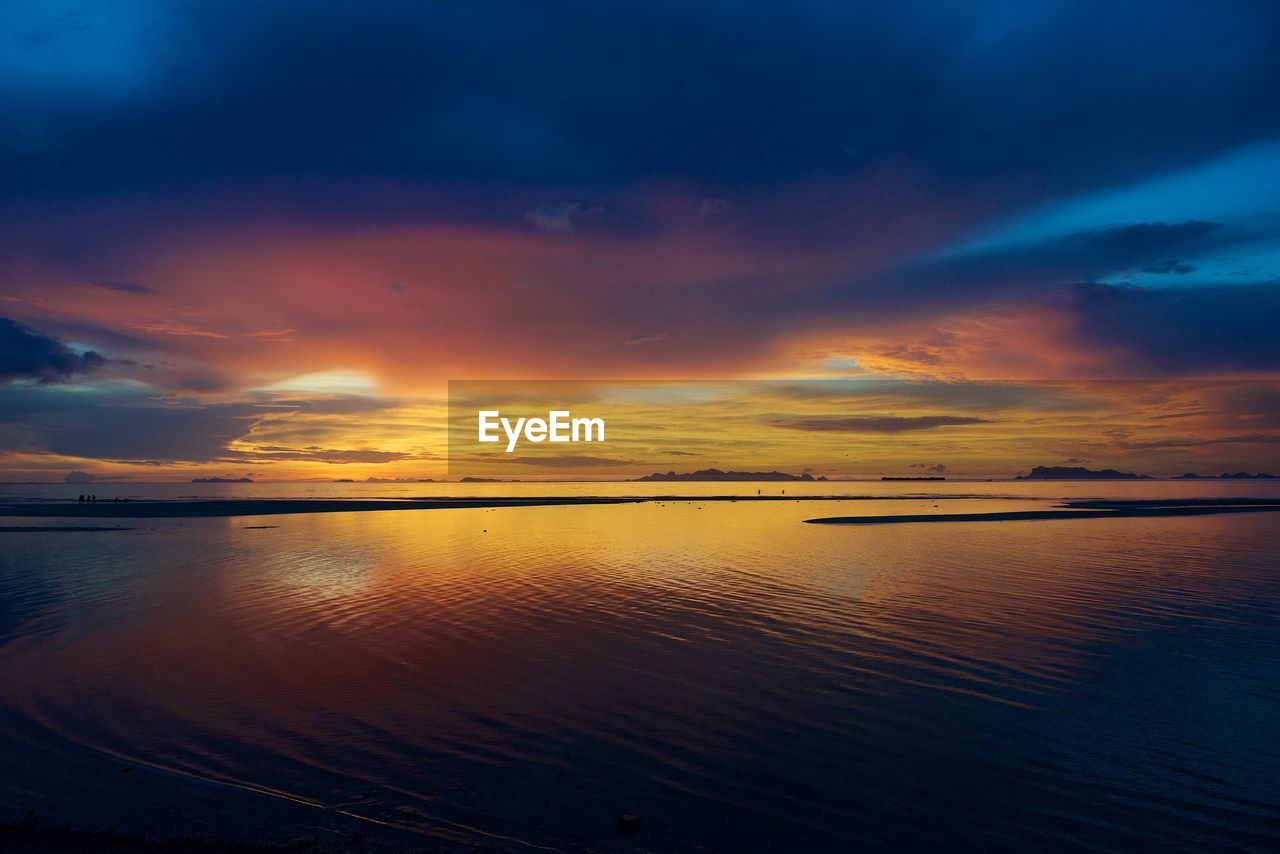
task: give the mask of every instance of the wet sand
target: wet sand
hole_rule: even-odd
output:
[[[754,495],[693,496],[662,495],[629,497],[587,496],[570,496],[377,499],[238,499],[170,500],[80,503],[18,503],[0,504],[0,517],[77,518],[124,518],[128,519],[222,517],[310,513],[485,508],[574,506],[672,502],[821,501],[883,500],[884,496],[848,496]],[[982,496],[957,494],[952,496],[929,496],[929,500],[973,499]],[[923,496],[896,496],[911,499]]]
[[[205,518],[341,512],[538,507],[678,502],[696,503],[781,501],[804,502],[883,500],[883,496],[803,496],[763,495],[689,496],[670,495],[634,497],[550,497],[378,499],[238,499],[108,502],[86,504],[56,503],[0,504],[0,517],[91,519]],[[902,514],[824,517],[804,520],[816,524],[881,524],[927,522],[1020,521],[1097,518],[1195,516],[1244,512],[1280,511],[1280,499],[1254,498],[1206,498],[1198,499],[1115,500],[1095,499],[1070,501],[1044,510],[1000,511],[973,513]],[[118,527],[64,526],[58,527],[0,526],[0,532],[69,531],[107,531],[130,530]],[[927,496],[930,502],[978,497],[973,495]],[[925,496],[897,496],[902,499],[925,499]]]
[[[581,505],[634,503],[640,499],[565,497],[561,498],[433,499],[243,499],[174,501],[145,501],[45,504],[0,504],[0,517],[61,518],[199,518],[335,512],[346,512]]]
[[[1280,511],[1280,499],[1203,499],[1130,501],[1114,500],[1087,500],[1068,502],[1053,509],[1045,510],[950,514],[905,514],[899,515],[826,517],[803,520],[813,524],[875,524],[961,522],[987,522],[1154,517],[1197,516],[1234,513]]]
[[[104,526],[0,526],[0,533],[31,533],[64,532],[76,533],[93,532],[116,532],[131,531],[136,529],[130,527],[112,526],[108,527]]]

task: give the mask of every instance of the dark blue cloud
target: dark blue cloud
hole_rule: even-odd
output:
[[[45,384],[64,381],[78,374],[89,372],[105,364],[104,358],[95,352],[78,353],[57,340],[7,318],[0,317],[0,382],[17,379],[34,380]]]
[[[1146,345],[1195,337],[1195,305],[1216,329],[1153,368],[1273,363],[1273,349],[1224,341],[1229,312],[1269,304],[1280,248],[1280,204],[1275,203],[1280,154],[1280,122],[1273,95],[1280,90],[1280,5],[1261,3],[932,0],[879,4],[828,2],[657,2],[626,8],[595,2],[358,3],[348,0],[174,4],[113,0],[68,13],[57,4],[7,4],[0,12],[0,214],[7,254],[45,270],[49,288],[90,284],[141,297],[156,247],[291,226],[451,221],[496,224],[570,246],[598,237],[652,237],[660,228],[699,228],[768,255],[821,251],[838,260],[816,272],[762,272],[687,285],[611,285],[607,269],[597,282],[552,282],[537,331],[557,329],[556,298],[567,294],[598,320],[628,319],[635,357],[758,352],[775,337],[826,325],[854,335],[884,319],[921,321],[1003,300],[1024,300],[1078,281],[1189,287],[1183,298],[1148,287],[1071,291],[1085,341],[1127,336],[1146,306]],[[60,311],[44,325],[58,335],[149,360],[165,347]],[[13,375],[57,379],[90,368],[89,360],[53,342],[39,366]],[[653,211],[647,193],[669,190],[686,195],[688,222]],[[224,385],[205,371],[179,387],[211,393]],[[414,283],[396,279],[385,286],[408,297]],[[163,282],[159,302],[182,284]],[[1229,277],[1240,293],[1216,286]]]
[[[1221,223],[1189,219],[1182,223],[1148,222],[1118,225],[1064,235],[1028,244],[938,259],[903,273],[900,280],[921,282],[942,281],[950,289],[961,283],[971,283],[970,291],[981,292],[983,282],[1014,281],[1024,285],[1039,283],[1056,284],[1064,278],[1075,280],[1099,278],[1119,271],[1165,263],[1170,255],[1191,254],[1202,250],[1207,244],[1221,248],[1254,240],[1256,236],[1231,229],[1223,230]]]
[[[976,251],[937,255],[921,260],[910,259],[875,276],[840,283],[817,300],[818,304],[841,312],[838,316],[854,322],[873,322],[906,316],[925,317],[940,315],[967,306],[989,304],[1082,281],[1095,281],[1124,270],[1135,270],[1157,264],[1171,264],[1169,272],[1182,271],[1186,266],[1166,259],[1195,251],[1212,241],[1219,249],[1256,239],[1212,222],[1192,220],[1180,223],[1135,223],[1064,235],[1011,246],[998,245]]]
[[[769,421],[770,426],[803,431],[849,433],[879,433],[894,434],[946,427],[993,423],[988,419],[970,416],[931,415],[927,416],[833,416],[787,420],[780,419]]]
[[[1147,265],[1141,268],[1141,272],[1163,275],[1186,275],[1195,272],[1196,268],[1192,265],[1172,259],[1156,262]]]
[[[1274,370],[1280,367],[1280,340],[1275,321],[1280,315],[1280,288],[1268,285],[1247,287],[1155,289],[1090,284],[1067,288],[1053,298],[1075,315],[1074,339],[1081,344],[1103,348],[1110,352],[1121,351],[1131,373],[1159,376]]]
[[[104,387],[72,393],[62,388],[0,387],[0,410],[5,413],[4,424],[8,429],[0,439],[0,450],[59,454],[69,456],[160,465],[171,461],[209,461],[231,457],[226,444],[247,434],[264,410],[251,404],[202,404],[172,400],[158,400],[155,395],[134,386]]]
[[[648,181],[688,183],[720,196],[747,193],[792,181],[853,175],[884,160],[909,161],[937,185],[963,187],[998,179],[1006,196],[1040,197],[1178,166],[1241,143],[1280,134],[1280,113],[1270,108],[1280,71],[1273,59],[1280,10],[1272,4],[940,2],[886,4],[671,2],[624,9],[600,3],[364,3],[313,1],[185,5],[118,2],[69,16],[34,3],[0,17],[6,49],[0,188],[11,198],[37,199],[103,192],[168,193],[210,188],[228,179],[297,181],[275,190],[278,202],[315,192],[304,183],[383,180],[448,194],[479,216],[528,189],[514,215],[548,201],[537,194],[551,188],[623,189]],[[332,210],[348,202],[333,188]]]
[[[89,283],[93,286],[109,290],[137,295],[148,295],[154,293],[153,289],[149,287],[135,282],[116,280],[100,280]]]
[[[165,393],[162,389],[133,382],[106,382],[85,389],[23,384],[0,385],[0,425],[0,452],[47,453],[148,465],[163,465],[175,462],[251,462],[297,460],[378,463],[404,458],[404,453],[373,450],[343,450],[314,447],[264,446],[264,455],[228,449],[229,444],[248,435],[264,418],[284,412],[307,414],[312,428],[318,423],[317,416],[381,413],[403,404],[400,400],[349,395],[302,399],[259,392],[237,402],[209,402]],[[277,428],[276,435],[288,435]]]

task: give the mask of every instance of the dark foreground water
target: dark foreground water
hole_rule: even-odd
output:
[[[135,532],[0,534],[0,820],[155,834],[342,841],[355,833],[399,847],[583,851],[826,851],[896,849],[1269,850],[1280,844],[1280,521],[1275,514],[1188,518],[837,527],[802,525],[801,519],[845,513],[916,512],[928,500],[834,503],[685,503],[138,521]],[[639,835],[618,833],[619,813],[642,816]],[[938,512],[974,509],[955,500]]]

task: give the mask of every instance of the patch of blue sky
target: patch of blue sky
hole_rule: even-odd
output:
[[[1217,222],[1233,228],[1280,230],[1280,140],[1272,139],[1223,154],[1195,167],[1123,187],[1096,192],[1037,208],[1004,221],[978,238],[943,251],[939,257],[957,258],[1003,251],[1101,229],[1145,223],[1179,223],[1195,220]],[[1274,247],[1254,249],[1250,254],[1256,264],[1275,254]],[[1224,258],[1222,265],[1214,265],[1217,273],[1226,276],[1233,261]],[[1231,259],[1245,255],[1241,252],[1231,251]]]
[[[1270,240],[1215,249],[1201,254],[1185,254],[1178,258],[1132,270],[1118,271],[1114,275],[1101,277],[1100,281],[1110,284],[1135,285],[1150,288],[1193,287],[1280,283],[1280,240]]]
[[[147,91],[161,82],[160,59],[172,40],[166,37],[170,15],[164,4],[147,0],[117,0],[113,2],[75,2],[71,0],[44,0],[38,3],[0,3],[0,96],[7,100],[28,97],[65,97],[82,102],[86,97],[111,98],[126,97]]]

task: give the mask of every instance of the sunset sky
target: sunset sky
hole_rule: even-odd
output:
[[[912,474],[937,465],[975,477],[1076,460],[1157,474],[1280,466],[1280,5],[1260,3],[919,2],[651,3],[625,11],[609,3],[48,2],[0,5],[0,480],[60,480],[71,470],[131,479],[444,477],[446,381],[465,379],[877,379],[876,393],[780,397],[774,385],[739,412],[764,443],[728,456],[713,448],[714,426],[669,444],[611,449],[602,471],[637,472],[737,464],[839,475]]]

